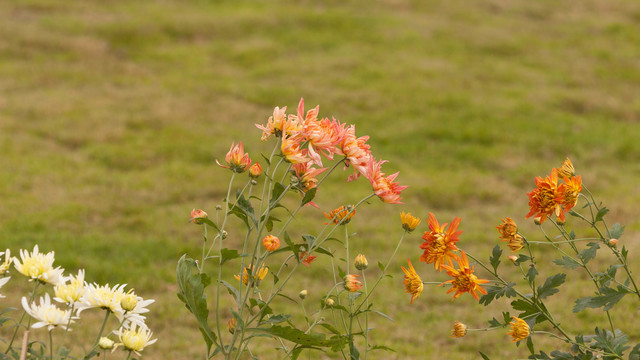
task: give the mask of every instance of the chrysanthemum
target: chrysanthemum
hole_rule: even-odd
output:
[[[423,282],[410,261],[408,260],[409,267],[408,269],[401,267],[404,273],[404,279],[403,283],[405,286],[406,292],[412,295],[411,299],[411,303],[413,303],[414,299],[418,298],[423,290]]]
[[[566,157],[566,159],[561,166],[562,167],[556,168],[556,169],[560,177],[565,177],[569,178],[574,176],[576,172],[574,167],[570,159]]]
[[[81,299],[84,294],[85,289],[84,288],[84,275],[85,277],[84,270],[81,269],[76,276],[65,277],[63,283],[57,284],[54,288],[55,295],[54,300],[71,305],[75,304],[77,302]]]
[[[10,267],[13,262],[11,255],[10,249],[6,249],[6,251],[4,252],[0,252],[0,256],[4,255],[4,260],[0,265],[0,275],[4,275],[5,274],[9,271]]]
[[[132,351],[139,355],[139,352],[144,350],[144,348],[156,342],[158,340],[156,339],[151,340],[152,333],[147,326],[141,323],[126,321],[118,331],[114,331],[114,334],[118,335],[120,343],[116,344],[115,347],[122,345],[127,350]]]
[[[460,338],[465,336],[467,333],[467,326],[464,324],[458,321],[456,321],[453,326],[451,337]]]
[[[299,260],[302,264],[303,265],[310,267],[310,265],[316,258],[316,256],[308,255],[307,254],[306,250],[305,252],[300,252],[299,255]]]
[[[401,219],[402,227],[405,231],[410,232],[414,231],[420,223],[420,219],[417,217],[412,216],[411,213],[406,213],[403,211],[400,215]]]
[[[504,241],[508,241],[517,234],[518,228],[515,222],[511,218],[507,217],[502,219],[502,223],[496,227],[500,234],[500,238]]]
[[[92,284],[85,284],[85,293],[77,304],[78,314],[85,309],[94,308],[101,308],[113,313],[121,322],[124,318],[124,311],[121,306],[121,300],[125,295],[124,288],[126,284],[111,287],[107,284],[102,286],[94,283]]]
[[[514,252],[519,250],[523,248],[525,243],[523,238],[520,234],[516,234],[516,235],[509,239],[507,246]]]
[[[579,194],[582,190],[582,184],[580,175],[571,178],[565,177],[564,179],[564,183],[559,186],[560,191],[562,194],[562,200],[563,210],[566,212],[570,211],[575,205],[577,203]]]
[[[51,304],[49,294],[45,294],[45,296],[40,298],[40,303],[39,305],[35,303],[29,304],[26,297],[22,297],[22,305],[25,311],[32,317],[39,321],[31,325],[32,328],[38,328],[46,326],[49,331],[58,326],[66,330],[68,324],[73,321],[71,318],[71,311],[67,310],[62,310],[53,304]]]
[[[430,231],[425,232],[422,238],[425,242],[421,244],[420,248],[425,250],[419,260],[429,264],[433,263],[436,270],[440,270],[441,266],[445,263],[452,267],[454,260],[458,260],[458,256],[455,252],[459,250],[456,245],[459,240],[459,236],[463,231],[456,231],[461,221],[461,217],[456,217],[447,229],[447,223],[440,225],[433,214],[429,212],[428,223]]]
[[[289,136],[285,135],[282,139],[281,148],[281,152],[284,157],[286,161],[292,164],[302,163],[306,163],[310,161],[310,159],[307,155],[307,150],[301,148],[301,144],[302,138],[294,136]]]
[[[286,121],[286,106],[282,108],[275,107],[273,112],[273,116],[269,117],[266,126],[255,124],[257,128],[263,130],[261,138],[262,142],[263,141],[267,140],[271,135],[275,135],[279,137],[282,135],[283,126]]]
[[[387,161],[383,161],[376,162],[374,158],[371,158],[368,167],[366,175],[372,186],[374,192],[384,203],[398,204],[402,204],[400,194],[400,193],[409,186],[402,186],[397,182],[393,182],[399,173],[399,171],[387,177],[385,173],[381,172],[381,165]]]
[[[262,168],[260,164],[257,161],[249,167],[249,173],[250,177],[255,179],[259,177],[262,173]]]
[[[512,342],[520,341],[526,339],[530,333],[530,329],[528,324],[524,320],[517,317],[513,316],[513,320],[514,321],[510,322],[511,327],[511,331],[506,333],[512,337]]]
[[[142,314],[150,311],[146,308],[156,300],[151,299],[146,300],[141,297],[136,295],[132,288],[123,296],[120,302],[120,305],[124,312],[124,317],[128,319],[136,317],[139,320],[146,318]]]
[[[273,235],[268,235],[263,238],[262,243],[264,247],[267,251],[272,252],[276,250],[280,247],[280,243],[279,238]]]
[[[242,277],[238,274],[233,276],[238,280],[242,280],[243,284],[247,285],[249,281],[249,277],[248,273],[251,272],[251,277],[257,279],[258,282],[264,279],[268,273],[268,268],[263,266],[254,274],[251,271],[251,266],[247,267],[245,267],[243,271]]]
[[[354,267],[358,270],[366,270],[368,267],[368,260],[367,260],[365,255],[363,254],[358,254],[355,258],[354,263]]]
[[[368,170],[367,167],[372,157],[371,155],[370,146],[366,143],[370,136],[365,136],[357,138],[355,134],[355,126],[351,124],[348,128],[341,125],[338,130],[341,141],[338,145],[339,152],[345,156],[348,161],[348,164],[354,168],[354,174],[350,176],[347,181],[352,181],[356,179],[361,175],[366,174]]]
[[[54,285],[59,284],[62,280],[62,275],[64,271],[61,267],[53,268],[54,256],[54,250],[46,254],[39,253],[38,245],[35,245],[33,250],[30,254],[27,250],[20,250],[21,261],[14,257],[13,260],[15,268],[24,275],[29,277],[33,280],[36,280]]]
[[[190,222],[192,222],[196,224],[201,224],[203,223],[203,219],[207,219],[208,218],[208,214],[204,211],[200,209],[196,209],[194,208],[191,212],[190,218]]]
[[[295,175],[298,181],[298,186],[297,188],[305,192],[310,190],[316,187],[318,183],[317,176],[327,170],[327,168],[316,168],[312,167],[313,162],[309,161],[305,163],[297,163],[292,165],[294,175]]]
[[[343,278],[344,284],[344,289],[350,292],[355,292],[361,288],[362,287],[362,283],[358,280],[356,279],[360,276],[353,274],[348,274]]]
[[[223,168],[227,168],[237,173],[241,173],[247,170],[251,164],[251,160],[248,153],[245,153],[242,142],[239,142],[239,144],[232,143],[231,147],[225,158],[225,162],[227,163],[227,166],[221,164],[216,159],[216,163]]]
[[[348,205],[344,206],[341,206],[333,210],[328,213],[324,212],[325,217],[330,220],[330,223],[338,225],[343,225],[348,224],[355,215],[356,211],[352,205]]]
[[[538,176],[535,180],[537,188],[527,194],[529,198],[530,211],[526,216],[526,218],[533,216],[540,218],[540,223],[543,223],[546,218],[554,214],[562,221],[565,221],[564,211],[562,211],[563,195],[558,187],[557,180],[558,182],[557,170],[553,169],[550,175],[543,179]]]
[[[468,292],[477,300],[479,300],[478,292],[485,295],[487,294],[486,290],[480,286],[482,284],[486,284],[490,280],[480,279],[473,273],[473,266],[470,267],[466,253],[462,251],[458,263],[459,269],[456,269],[451,266],[446,265],[442,265],[442,267],[452,279],[444,282],[441,285],[448,283],[452,285],[451,289],[448,290],[447,293],[455,292],[452,300],[456,299],[464,293]]]

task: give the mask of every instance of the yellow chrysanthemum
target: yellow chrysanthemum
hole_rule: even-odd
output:
[[[120,321],[124,321],[124,311],[121,306],[121,299],[125,296],[124,287],[127,285],[116,285],[112,287],[108,285],[101,286],[95,283],[93,284],[86,284],[85,289],[85,293],[77,304],[78,314],[86,309],[99,307],[106,310],[114,314]]]
[[[465,336],[467,333],[467,326],[464,324],[458,321],[456,321],[453,326],[451,337],[460,338]]]
[[[415,270],[409,259],[408,261],[409,267],[408,269],[401,267],[404,273],[405,273],[403,282],[405,286],[406,292],[412,294],[411,303],[415,300],[414,299],[418,298],[423,290],[423,282]]]
[[[248,272],[251,271],[251,266],[247,267],[245,267],[243,271],[242,278],[239,274],[234,276],[237,280],[241,280],[242,279],[243,284],[247,285],[249,281],[249,277]],[[264,279],[268,273],[268,268],[263,266],[257,271],[257,275],[252,273],[252,278],[256,278],[258,282]]]
[[[355,258],[354,263],[354,267],[358,270],[366,270],[368,267],[368,262],[365,255],[363,254],[358,254]]]
[[[517,251],[523,248],[524,246],[524,239],[520,234],[516,234],[515,236],[510,239],[509,238],[508,246],[512,251],[513,252]]]
[[[344,289],[350,292],[355,292],[361,288],[362,287],[362,283],[358,280],[356,279],[360,276],[353,274],[347,274],[344,278]]]
[[[400,215],[401,219],[402,227],[405,231],[410,232],[414,231],[420,223],[420,219],[411,215],[411,213],[406,213],[403,211]]]
[[[0,265],[0,275],[3,275],[7,273],[13,261],[12,257],[11,259],[11,254],[10,249],[6,249],[6,251],[4,252],[0,252],[0,256],[4,255],[5,259]]]
[[[20,250],[21,261],[16,258],[13,258],[15,268],[22,274],[29,277],[33,280],[37,280],[54,285],[61,283],[63,279],[63,269],[59,267],[53,269],[54,256],[54,252],[52,251],[46,254],[39,253],[38,245],[35,245],[33,250],[30,254],[27,250]]]
[[[80,270],[76,276],[70,276],[64,280],[64,282],[55,286],[54,290],[55,296],[54,298],[56,301],[68,304],[74,304],[80,300],[84,294],[84,270]],[[69,282],[67,285],[67,280]]]
[[[140,351],[144,350],[144,348],[156,342],[158,340],[156,339],[151,340],[152,332],[142,323],[128,321],[124,323],[123,327],[114,333],[119,336],[120,343],[116,344],[116,346],[122,345],[127,350],[132,351],[139,355]]]
[[[40,298],[40,304],[33,303],[29,304],[26,297],[22,297],[22,303],[24,310],[32,317],[39,321],[31,325],[32,328],[38,328],[46,326],[50,330],[58,326],[64,329],[66,329],[69,323],[74,323],[71,319],[71,310],[62,310],[50,302],[49,294],[45,294],[45,296]]]
[[[510,324],[512,330],[506,333],[511,336],[513,342],[521,341],[528,337],[530,333],[530,329],[528,324],[522,319],[513,316],[513,320]]]

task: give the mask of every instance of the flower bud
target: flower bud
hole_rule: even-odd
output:
[[[536,225],[540,225],[541,223],[541,217],[539,216],[535,217],[534,218],[534,222]]]
[[[250,181],[251,185],[255,186],[256,185],[258,184],[256,180],[255,179],[251,179]]]
[[[459,338],[464,337],[467,333],[467,326],[464,324],[460,322],[456,321],[453,326],[452,335],[450,336],[457,338]]]
[[[114,341],[106,337],[101,337],[99,340],[98,345],[101,349],[106,350],[112,349],[114,345]]]
[[[250,166],[249,170],[249,174],[251,178],[257,178],[261,175],[262,171],[262,168],[258,161],[254,163],[254,164]]]
[[[360,254],[356,256],[354,263],[355,268],[358,270],[364,270],[368,268],[368,262],[365,256],[366,255]]]
[[[203,219],[207,219],[208,218],[208,214],[204,211],[199,209],[194,208],[191,213],[190,223],[191,222],[192,222],[196,224],[201,224],[203,223]]]
[[[138,302],[138,298],[134,292],[132,291],[134,290],[129,290],[129,292],[122,297],[121,302],[121,306],[124,311],[127,312],[134,310]]]
[[[301,297],[299,298],[304,300],[308,294],[308,292],[305,288],[304,290],[300,291],[298,295],[298,296]]]
[[[224,239],[226,239],[228,235],[228,232],[224,230],[223,230],[221,234],[221,238]]]
[[[561,226],[565,224],[566,223],[566,219],[557,218],[556,221],[557,224]]]
[[[220,205],[216,205],[215,209],[219,211],[222,210],[222,206]]]
[[[408,213],[402,212],[400,216],[401,216],[401,220],[402,226],[403,229],[408,232],[412,232],[419,225],[420,221],[420,219],[411,215],[411,213]]]
[[[329,299],[326,299],[325,303],[327,307],[333,307],[334,303],[334,300],[331,298],[327,298]]]
[[[262,242],[263,246],[267,251],[272,252],[276,250],[280,247],[280,242],[278,238],[278,237],[272,235],[268,235],[263,238]]]
[[[514,255],[510,255],[509,257],[508,255],[508,259],[513,263],[518,260],[518,256]]]
[[[229,319],[227,323],[227,327],[228,331],[230,334],[234,334],[236,326],[237,326],[237,320],[234,316],[233,318]]]
[[[618,241],[618,239],[610,239],[608,242],[609,245],[613,247],[615,247],[617,245]]]

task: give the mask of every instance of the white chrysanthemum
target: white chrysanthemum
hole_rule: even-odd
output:
[[[59,309],[56,305],[52,304],[49,295],[45,293],[45,296],[40,298],[40,303],[38,306],[35,302],[29,305],[26,297],[22,297],[22,304],[27,314],[39,321],[31,325],[32,328],[38,328],[47,326],[49,331],[58,326],[66,329],[68,324],[74,322],[71,319],[71,311]]]
[[[56,285],[62,282],[63,269],[59,267],[53,269],[54,256],[54,252],[52,251],[46,254],[40,253],[37,245],[35,245],[33,250],[30,254],[27,250],[20,250],[21,261],[14,257],[13,260],[15,268],[24,275],[36,280],[51,284]]]
[[[4,255],[5,259],[3,263],[0,264],[0,275],[6,274],[8,272],[13,260],[11,257],[11,254],[10,249],[6,249],[6,251],[4,252],[0,252],[0,256]]]
[[[156,301],[152,299],[145,300],[141,297],[137,296],[133,291],[134,290],[129,290],[121,300],[121,306],[125,314],[125,318],[137,317],[141,319],[146,317],[139,315],[150,311],[146,307]]]
[[[155,343],[157,339],[150,340],[153,334],[145,324],[141,323],[126,321],[120,329],[113,333],[119,336],[120,343],[116,344],[115,347],[122,345],[126,349],[134,352],[140,356],[139,352],[143,350],[145,347]]]
[[[9,281],[11,277],[3,277],[5,278],[0,278],[0,288],[1,288]],[[0,298],[4,298],[5,296],[1,294],[0,293]]]
[[[62,283],[56,285],[54,289],[55,293],[54,299],[59,302],[68,304],[72,305],[79,301],[84,294],[85,291],[84,286],[84,270],[81,269],[76,276],[71,275],[68,277],[64,277]],[[67,285],[67,280],[69,282]]]
[[[78,314],[85,309],[99,307],[107,310],[111,312],[122,322],[124,318],[124,312],[121,306],[121,301],[125,294],[123,289],[127,284],[120,285],[116,285],[111,288],[108,284],[100,287],[98,284],[85,284],[85,291],[79,302],[76,305],[78,310]]]

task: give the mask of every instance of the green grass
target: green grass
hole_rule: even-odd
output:
[[[199,254],[200,230],[186,222],[193,206],[210,211],[223,199],[228,173],[215,166],[214,159],[222,159],[232,141],[242,141],[255,159],[271,145],[259,143],[254,123],[264,123],[275,105],[293,110],[301,96],[309,107],[319,103],[321,115],[356,124],[359,135],[368,134],[375,156],[390,160],[386,172],[400,171],[406,206],[384,206],[374,201],[351,226],[362,240],[360,247],[374,263],[391,251],[397,237],[397,215],[402,209],[424,217],[430,210],[443,220],[462,216],[463,248],[487,256],[497,240],[494,228],[505,215],[523,223],[533,178],[544,174],[570,155],[588,187],[612,209],[610,218],[628,225],[622,241],[637,255],[640,225],[638,221],[640,145],[637,138],[640,104],[639,32],[640,6],[634,1],[589,0],[578,3],[547,1],[412,1],[390,0],[364,4],[353,1],[243,1],[71,2],[24,0],[0,3],[0,197],[0,235],[4,246],[16,250],[39,244],[42,250],[55,250],[58,263],[68,269],[86,268],[88,281],[127,283],[145,298],[156,298],[149,321],[160,341],[148,349],[147,358],[193,359],[201,352],[199,335],[175,295],[174,274],[176,260],[184,253]],[[399,266],[407,257],[417,259],[421,234],[415,234],[403,245],[391,280],[377,305],[397,321],[375,320],[375,341],[398,350],[384,358],[421,358],[445,354],[450,359],[465,359],[480,349],[495,358],[512,358],[527,353],[507,342],[502,332],[476,334],[460,340],[448,338],[450,324],[457,319],[478,328],[501,311],[498,307],[484,308],[467,298],[452,303],[438,288],[425,294],[410,307],[403,291]],[[317,201],[323,211],[359,198],[369,190],[364,180],[349,186],[355,192],[346,194],[341,179],[330,182]],[[326,271],[318,266],[308,271],[309,277],[292,285],[294,296],[302,286],[320,291],[323,287],[312,283]],[[581,287],[569,283],[553,303],[561,310]],[[296,231],[324,222],[321,211],[310,209]],[[574,331],[604,320],[597,311],[588,311]],[[620,314],[620,327],[634,329],[631,320]],[[418,267],[424,278],[434,273],[426,266]],[[534,235],[533,225],[523,228]]]

